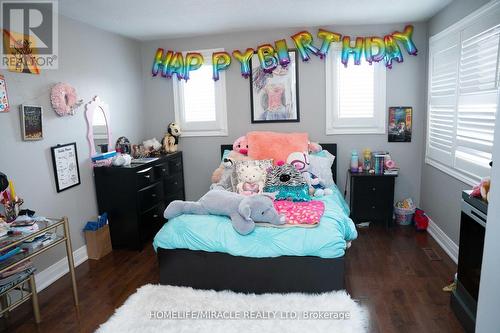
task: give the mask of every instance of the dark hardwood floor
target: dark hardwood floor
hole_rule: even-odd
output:
[[[442,287],[448,284],[457,267],[428,234],[415,232],[411,227],[396,227],[389,231],[384,228],[372,228],[359,230],[359,237],[348,251],[346,273],[347,290],[351,293],[352,297],[359,300],[370,309],[370,332],[427,332],[463,332],[449,305],[449,294],[442,291]],[[151,246],[146,246],[142,252],[136,252],[123,250],[115,251],[98,261],[89,260],[77,267],[77,277],[80,299],[80,313],[78,317],[73,304],[69,275],[65,276],[39,294],[42,322],[38,327],[34,322],[29,302],[23,305],[12,313],[9,318],[1,323],[3,331],[16,332],[92,332],[112,315],[115,308],[119,307],[138,287],[148,283],[156,283],[160,277],[154,252]],[[443,260],[431,261],[421,248],[432,248]]]

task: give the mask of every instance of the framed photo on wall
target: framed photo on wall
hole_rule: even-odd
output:
[[[257,54],[254,54],[250,62],[251,71],[250,80],[251,106],[251,123],[258,123],[285,122],[300,122],[298,91],[298,56],[296,50],[289,50],[290,62],[287,67],[278,66],[272,73],[265,73],[261,68]]]
[[[412,107],[404,106],[398,106],[396,107],[389,107],[389,121],[388,142],[411,142],[412,132]]]
[[[58,193],[78,185],[80,184],[80,177],[76,143],[69,143],[67,144],[51,147],[51,152],[54,171],[56,185],[56,189]]]
[[[43,140],[43,116],[42,107],[40,106],[20,105],[21,119],[21,123],[22,137],[24,141]]]

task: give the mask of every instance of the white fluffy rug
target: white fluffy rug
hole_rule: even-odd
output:
[[[302,332],[357,332],[366,332],[368,325],[368,311],[351,299],[345,291],[332,292],[313,295],[295,293],[285,294],[246,295],[227,291],[222,292],[199,290],[183,287],[152,285],[145,285],[137,290],[115,313],[107,322],[101,325],[97,332],[107,333],[188,332],[207,332],[211,333],[226,332]]]

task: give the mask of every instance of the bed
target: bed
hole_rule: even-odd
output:
[[[160,284],[187,286],[199,289],[230,290],[247,293],[260,293],[277,292],[281,293],[298,292],[314,293],[344,289],[344,266],[347,243],[357,237],[356,229],[349,217],[349,210],[339,190],[333,185],[333,194],[319,199],[325,203],[325,212],[319,225],[314,228],[288,228],[284,229],[259,227],[250,235],[242,236],[235,233],[226,217],[209,215],[205,216],[184,214],[168,221],[156,235],[153,244],[157,252],[160,269]],[[321,144],[323,148],[336,155],[336,144]],[[333,178],[336,182],[336,172],[337,158],[332,166]],[[226,149],[231,149],[231,145],[221,145],[221,153]]]

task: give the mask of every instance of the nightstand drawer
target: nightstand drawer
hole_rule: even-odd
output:
[[[149,209],[158,203],[162,199],[163,195],[163,188],[161,183],[160,183],[155,184],[155,185],[139,191],[140,211],[145,211]]]
[[[366,219],[374,219],[383,218],[387,216],[388,212],[388,202],[387,198],[377,198],[373,197],[366,200],[360,200],[353,203],[353,210],[356,214],[355,218]]]
[[[377,197],[381,195],[387,194],[393,186],[393,184],[390,179],[385,179],[381,177],[376,177],[359,177],[354,180],[354,190],[358,199],[367,199],[373,197]]]

